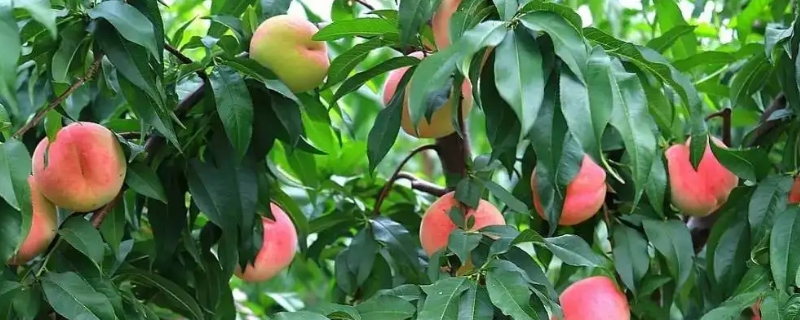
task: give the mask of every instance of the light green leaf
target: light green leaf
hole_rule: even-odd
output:
[[[104,254],[103,240],[98,230],[87,220],[80,216],[73,216],[64,222],[58,231],[62,238],[73,247],[88,257],[98,266],[102,263]]]
[[[548,33],[551,36],[556,53],[569,67],[581,82],[585,82],[585,77],[586,63],[589,55],[588,48],[580,32],[573,27],[566,19],[557,13],[545,11],[535,11],[526,14],[520,18],[520,22],[527,28],[534,31],[540,31]]]
[[[144,47],[160,62],[160,57],[159,53],[161,49],[157,45],[154,27],[150,20],[143,14],[134,7],[122,1],[105,1],[98,4],[88,12],[89,17],[93,19],[104,19],[111,23],[119,33],[121,35],[128,40]]]
[[[537,43],[530,34],[520,29],[506,34],[505,39],[497,46],[495,55],[494,70],[496,87],[499,94],[513,109],[520,121],[522,132],[527,134],[535,121],[543,102],[545,77],[543,69],[542,55]]]

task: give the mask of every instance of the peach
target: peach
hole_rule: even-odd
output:
[[[431,26],[434,36],[434,41],[439,51],[446,48],[451,44],[450,37],[450,23],[452,16],[455,12],[460,4],[462,0],[442,0],[438,8],[431,19]]]
[[[29,261],[46,250],[55,237],[57,230],[57,214],[55,205],[42,195],[38,189],[34,177],[29,175],[28,180],[30,190],[32,209],[32,220],[30,228],[26,237],[22,242],[16,254],[9,259],[8,265],[20,265]]]
[[[410,117],[408,101],[409,87],[410,81],[406,87],[401,120],[401,127],[407,134],[419,138],[440,138],[451,134],[455,132],[455,128],[452,123],[453,102],[455,97],[451,94],[450,99],[432,114],[430,123],[424,115],[417,126],[417,132],[416,133]],[[408,71],[409,67],[404,67],[390,71],[385,84],[382,98],[384,105],[388,105],[395,93],[398,85],[404,74]],[[468,114],[472,106],[472,87],[470,81],[466,79],[462,83],[461,90],[463,99],[462,110],[462,118]],[[424,58],[422,51],[418,51],[407,55],[420,59]]]
[[[581,166],[577,174],[567,186],[565,199],[558,224],[564,226],[569,226],[578,224],[587,220],[596,214],[604,202],[607,189],[605,181],[606,177],[606,172],[587,155],[584,155]],[[544,208],[542,206],[536,181],[536,167],[534,167],[531,177],[531,187],[535,210],[543,219],[547,220]]]
[[[419,234],[422,248],[428,256],[432,256],[436,252],[446,247],[449,239],[450,233],[457,228],[450,218],[449,213],[452,208],[459,205],[459,201],[455,197],[455,192],[451,191],[433,202],[424,215],[421,222]],[[481,199],[477,208],[468,209],[465,215],[465,221],[470,217],[474,217],[474,224],[470,230],[478,230],[490,225],[505,225],[505,219],[499,210],[489,202]]]
[[[592,276],[575,282],[566,288],[560,296],[560,302],[564,315],[564,320],[630,320],[630,307],[627,299],[612,280],[604,276]],[[556,319],[555,315],[550,319]]]
[[[800,176],[797,176],[794,181],[788,197],[788,203],[791,204],[795,204],[800,203]]]
[[[738,185],[738,177],[732,173],[718,162],[712,152],[709,145],[707,145],[697,171],[693,169],[690,160],[690,139],[683,144],[676,144],[667,149],[666,156],[671,195],[671,203],[683,213],[690,216],[700,217],[709,215],[725,203],[730,193]],[[711,137],[711,141],[717,145],[724,148],[724,144],[718,139]]]
[[[254,262],[247,265],[244,272],[241,271],[241,267],[237,264],[235,275],[246,282],[259,282],[266,281],[272,278],[290,265],[295,255],[298,239],[296,229],[293,223],[282,208],[274,203],[269,203],[274,220],[266,217],[262,217],[263,232],[263,241],[261,249],[257,254]]]
[[[302,18],[284,14],[271,17],[260,24],[255,31],[251,39],[249,49],[249,57],[274,72],[279,79],[292,91],[296,93],[308,91],[317,87],[323,82],[330,66],[327,47],[325,42],[311,39],[318,30],[317,26]]]
[[[52,144],[46,137],[41,140],[34,151],[33,158],[33,175],[42,194],[57,206],[69,210],[80,212],[93,211],[108,203],[119,193],[125,180],[127,164],[121,145],[111,131],[103,126],[92,122],[76,122],[62,128],[57,134]],[[47,152],[47,161],[45,166],[45,152]]]

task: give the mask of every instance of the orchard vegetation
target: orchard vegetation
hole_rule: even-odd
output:
[[[0,319],[348,319],[353,320],[510,319],[624,320],[633,319],[800,319],[800,54],[797,3],[787,0],[562,0],[0,0],[0,262]]]

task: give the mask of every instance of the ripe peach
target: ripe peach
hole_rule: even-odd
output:
[[[564,290],[560,296],[560,302],[564,315],[564,320],[630,320],[630,308],[626,297],[619,289],[613,281],[607,277],[603,276],[594,276],[582,279],[572,284]],[[554,315],[551,319],[557,319]]]
[[[791,189],[789,193],[788,199],[788,203],[791,204],[795,204],[800,203],[800,176],[799,176],[795,178],[795,179]]]
[[[235,275],[246,282],[260,282],[269,280],[291,264],[295,254],[298,240],[296,229],[293,223],[281,207],[274,203],[270,203],[271,212],[275,219],[273,220],[266,217],[262,217],[263,232],[263,241],[262,246],[256,257],[254,263],[248,264],[243,273],[238,263],[235,271]]]
[[[127,164],[121,145],[111,131],[103,126],[92,122],[76,122],[64,127],[57,133],[54,142],[50,143],[47,137],[43,138],[34,150],[33,159],[33,175],[42,194],[59,207],[78,212],[88,212],[99,208],[112,200],[120,191],[125,179]],[[47,165],[45,165],[45,152],[47,152]]]
[[[409,87],[407,84],[403,105],[401,120],[402,129],[409,135],[419,138],[440,138],[456,132],[451,120],[453,108],[452,104],[455,99],[452,94],[447,102],[433,113],[430,123],[424,115],[417,127],[418,134],[414,132],[414,128],[410,117],[408,101]],[[382,98],[384,105],[388,105],[395,93],[400,81],[410,67],[404,67],[398,69],[392,70],[389,74],[386,81]],[[470,81],[465,79],[462,84],[461,89],[463,100],[461,117],[465,117],[469,112],[472,106],[472,87]],[[423,52],[417,51],[408,55],[420,59],[424,59]]]
[[[327,74],[330,64],[326,43],[311,39],[318,30],[317,26],[302,18],[285,14],[271,17],[260,24],[251,38],[249,50],[249,57],[273,71],[280,80],[291,90],[296,93],[312,90],[320,85]]]
[[[433,202],[424,215],[421,222],[419,234],[422,248],[428,256],[432,256],[436,252],[447,246],[450,234],[457,226],[452,221],[449,215],[450,209],[460,204],[455,198],[455,192],[451,191]],[[475,218],[474,224],[470,230],[478,230],[490,225],[504,225],[505,221],[503,216],[499,210],[489,202],[485,200],[480,200],[478,207],[468,210],[465,215],[465,221],[471,216]]]
[[[28,182],[30,187],[32,210],[32,220],[30,228],[26,237],[22,242],[16,254],[9,259],[8,265],[19,265],[24,264],[43,252],[50,244],[56,235],[57,229],[57,215],[55,205],[42,195],[38,189],[34,177],[29,175]]]
[[[450,37],[450,23],[452,16],[456,11],[462,0],[443,0],[431,19],[431,26],[434,36],[434,41],[438,49],[439,50],[443,50],[451,44]]]
[[[712,152],[709,145],[707,145],[697,171],[692,168],[690,160],[690,139],[684,144],[676,144],[667,149],[666,155],[671,194],[671,203],[686,215],[699,217],[709,215],[725,203],[730,193],[738,184],[738,177],[732,173],[718,162]],[[718,139],[711,137],[711,141],[717,145],[724,148],[724,144]]]
[[[558,224],[564,226],[569,226],[578,224],[587,220],[597,213],[604,202],[607,189],[605,182],[606,174],[602,167],[596,164],[588,155],[584,155],[580,169],[577,174],[567,186],[565,199]],[[543,219],[547,220],[547,218],[538,193],[538,188],[536,182],[536,170],[535,166],[531,178],[531,187],[535,210]]]

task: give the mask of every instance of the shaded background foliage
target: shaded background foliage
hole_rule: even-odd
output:
[[[56,312],[69,320],[85,313],[99,319],[215,318],[282,318],[377,319],[376,312],[391,310],[390,319],[460,317],[459,304],[476,306],[473,318],[545,319],[544,306],[555,310],[557,293],[576,280],[596,273],[612,276],[626,289],[636,319],[737,319],[751,316],[748,308],[761,298],[764,319],[796,318],[798,258],[791,251],[798,243],[796,206],[785,204],[798,164],[798,90],[794,3],[787,0],[717,1],[464,1],[464,40],[416,65],[411,100],[421,102],[446,80],[433,72],[446,68],[480,76],[480,98],[465,124],[471,157],[467,176],[459,169],[458,137],[437,140],[440,152],[423,151],[403,166],[403,176],[387,195],[377,215],[376,199],[390,176],[412,150],[428,142],[400,133],[380,101],[386,71],[417,62],[397,58],[431,34],[425,23],[437,1],[316,1],[263,0],[165,1],[21,0],[0,2],[0,93],[4,141],[1,156],[0,259],[10,258],[30,222],[30,209],[21,205],[32,147],[71,120],[96,121],[116,132],[130,160],[125,190],[116,201],[84,218],[61,211],[60,237],[43,256],[20,268],[4,267],[0,284],[0,313],[9,318],[34,319]],[[318,91],[292,95],[270,72],[245,57],[250,36],[260,21],[288,10],[318,24],[337,70]],[[723,138],[733,149],[711,148],[718,159],[743,180],[725,205],[709,219],[681,219],[670,205],[662,154],[667,145],[693,135],[692,150],[703,150],[705,133]],[[451,257],[423,257],[417,237],[421,214],[435,198],[436,186],[450,186],[464,203],[484,197],[499,207],[512,227],[487,230],[502,237],[497,240],[457,231]],[[566,181],[552,173],[557,168],[574,175],[581,151],[606,160],[611,189],[603,212],[576,227],[556,228],[534,214],[529,181],[534,164],[550,175],[539,181],[554,191],[544,200],[552,222]],[[282,204],[298,227],[300,250],[291,267],[267,283],[245,284],[231,275],[236,263],[246,263],[260,247],[257,212],[268,216],[268,200]],[[517,21],[515,36],[539,43],[543,70],[513,68],[534,58],[508,59],[503,21]],[[449,276],[433,262],[449,263],[454,270],[472,248],[487,273]],[[599,79],[580,62],[591,58],[619,91],[615,99],[592,90]],[[507,88],[515,84],[539,90],[541,109],[509,98]],[[458,63],[488,46],[496,47],[485,68]],[[518,73],[497,76],[493,64],[509,65]],[[224,114],[232,112],[245,123],[231,123]],[[83,311],[68,311],[76,302],[89,306]],[[413,107],[412,115],[422,118],[424,107]],[[500,285],[521,288],[516,291],[498,290]],[[453,292],[449,301],[435,292]],[[416,16],[411,8],[426,7]]]

